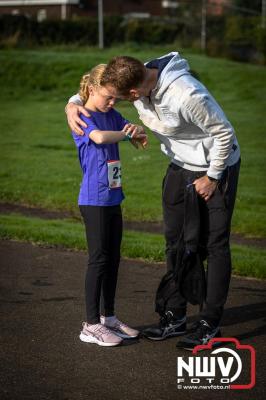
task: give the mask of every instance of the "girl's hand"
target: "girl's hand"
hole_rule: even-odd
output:
[[[143,127],[138,125],[128,123],[123,129],[123,130],[126,134],[130,134],[132,138],[131,141],[133,145],[137,148],[139,147],[139,145],[143,148],[145,148],[147,146],[148,142],[147,136]]]
[[[79,114],[81,113],[86,116],[88,117],[90,116],[88,112],[83,106],[75,104],[76,103],[68,103],[65,109],[67,115],[67,119],[69,127],[70,127],[71,131],[73,131],[78,135],[84,135],[84,131],[80,128],[82,127],[86,128],[87,124],[83,121],[80,119]]]

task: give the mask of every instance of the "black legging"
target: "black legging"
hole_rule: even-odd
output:
[[[99,323],[100,317],[100,299],[102,291],[103,304],[102,305],[104,316],[110,316],[114,315],[114,304],[120,256],[120,248],[122,236],[122,217],[120,205],[116,206],[86,206],[79,206],[85,225],[89,256],[88,265],[85,282],[85,294],[86,302],[87,322],[91,324]]]

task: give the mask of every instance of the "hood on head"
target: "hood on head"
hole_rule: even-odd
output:
[[[171,83],[181,76],[185,74],[190,74],[190,68],[188,62],[180,56],[178,52],[172,52],[168,54],[161,57],[157,59],[159,68],[163,67],[160,74],[156,87],[154,89],[155,94],[155,98],[159,98],[167,89]],[[166,60],[170,60],[165,64],[164,66]]]

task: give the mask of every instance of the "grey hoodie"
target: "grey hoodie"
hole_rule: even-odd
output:
[[[172,162],[186,169],[194,171],[202,171],[206,170],[208,175],[216,179],[220,178],[225,168],[236,163],[240,156],[240,150],[233,128],[220,107],[204,86],[190,74],[187,61],[181,58],[178,53],[173,52],[158,59],[163,62],[166,57],[169,61],[160,73],[156,86],[152,91],[150,97],[143,97],[134,102],[142,122],[149,127],[161,143],[161,150],[170,157]],[[151,65],[147,63],[147,68]]]

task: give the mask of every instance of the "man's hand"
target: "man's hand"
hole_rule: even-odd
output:
[[[68,103],[65,109],[67,115],[67,119],[69,127],[70,127],[71,131],[73,131],[78,135],[84,135],[84,133],[82,129],[81,130],[81,126],[85,128],[88,127],[86,123],[80,119],[79,114],[81,113],[87,117],[89,117],[90,116],[87,110],[82,106],[78,105],[74,103]]]
[[[217,186],[217,182],[215,181],[211,181],[208,177],[207,175],[204,176],[195,180],[193,183],[195,186],[196,192],[206,201],[208,201],[210,199],[214,192]]]

